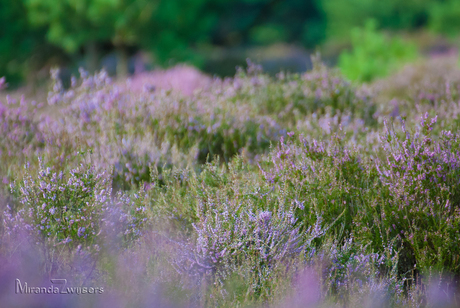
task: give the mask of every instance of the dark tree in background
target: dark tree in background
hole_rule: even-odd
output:
[[[240,0],[238,1],[229,1],[224,5],[219,22],[213,32],[213,43],[220,45],[259,44],[268,44],[278,42],[291,42],[300,43],[309,47],[319,43],[324,37],[325,32],[324,17],[316,0]]]
[[[123,76],[127,75],[127,63],[126,46],[137,44],[142,40],[139,34],[141,27],[148,23],[157,3],[147,0],[44,0],[25,0],[30,22],[34,25],[43,26],[47,28],[46,36],[50,43],[55,44],[71,54],[76,52],[83,47],[87,58],[86,62],[89,70],[93,71],[97,69],[98,53],[98,43],[111,41],[118,52],[119,58],[117,72]]]
[[[33,28],[28,24],[27,12],[21,1],[0,0],[0,76],[6,76],[9,83],[13,85],[24,79],[34,70],[39,68],[45,60],[44,54],[49,51],[50,47],[45,41],[45,31],[41,28]]]

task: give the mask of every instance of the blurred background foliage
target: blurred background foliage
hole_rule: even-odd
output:
[[[373,19],[369,19],[364,28],[356,28],[351,31],[352,52],[345,51],[340,55],[338,65],[344,75],[352,80],[357,80],[367,82],[377,77],[383,77],[387,75],[398,68],[400,64],[414,60],[417,56],[417,46],[413,43],[406,42],[400,37],[389,38],[382,33],[377,31],[377,22]]]
[[[266,47],[281,43],[302,48],[308,54],[319,48],[330,58],[330,63],[338,63],[347,77],[353,80],[368,81],[386,74],[397,64],[412,59],[416,56],[415,45],[407,42],[413,33],[425,32],[439,36],[446,36],[454,46],[455,38],[460,29],[460,0],[390,0],[386,1],[368,0],[129,0],[0,0],[0,76],[5,75],[12,86],[22,83],[35,83],[53,66],[62,66],[73,72],[81,65],[92,72],[105,66],[113,74],[125,76],[134,72],[135,67],[148,68],[172,65],[179,62],[188,62],[212,74],[233,75],[235,66],[244,64],[248,49],[256,47]],[[149,60],[141,59],[141,66],[134,63],[139,52],[149,55]],[[406,36],[398,37],[402,33]]]

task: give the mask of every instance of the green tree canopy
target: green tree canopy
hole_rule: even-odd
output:
[[[27,18],[26,10],[21,1],[0,0],[0,77],[6,75],[8,82],[14,84],[20,81],[30,70],[34,63],[30,63],[29,59],[34,53],[38,52],[37,48],[44,44],[44,33],[43,29],[32,29],[29,25]]]
[[[148,47],[155,50],[159,59],[164,61],[168,58],[176,58],[181,61],[189,54],[188,46],[192,43],[198,43],[207,41],[210,33],[218,19],[217,9],[221,1],[202,0],[71,0],[24,0],[27,8],[30,21],[35,25],[48,27],[47,38],[50,42],[63,48],[70,54],[85,46],[87,55],[95,55],[95,42],[110,42],[117,48],[119,57],[119,65],[117,70],[122,76],[127,74],[127,48],[132,46],[137,47]]]
[[[460,2],[456,0],[450,0],[448,1],[438,2],[434,3],[430,12],[430,28],[436,32],[446,34],[450,36],[454,36],[459,34],[460,30]]]
[[[376,20],[382,28],[398,30],[401,29],[413,29],[427,24],[429,12],[432,5],[437,0],[407,0],[403,1],[397,0],[389,0],[385,1],[373,0],[319,0],[318,2],[324,11],[327,24],[327,37],[348,37],[352,28],[357,27],[362,27],[368,18],[372,18]]]
[[[112,5],[110,0],[93,0],[95,1],[86,0],[24,0],[31,24],[47,28],[46,38],[51,43],[62,48],[69,53],[74,53],[84,46],[88,59],[88,65],[91,70],[95,70],[97,61],[97,51],[95,46],[96,42],[105,41],[110,40],[111,33],[109,23],[101,18],[96,18],[100,11],[111,9]]]

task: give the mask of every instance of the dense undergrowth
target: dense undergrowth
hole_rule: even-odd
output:
[[[12,308],[17,301],[32,307],[47,303],[59,305],[68,301],[83,307],[125,306],[194,307],[235,307],[258,306],[283,307],[388,307],[415,307],[435,305],[452,308],[459,304],[458,283],[460,272],[460,136],[458,130],[460,71],[454,66],[432,63],[413,65],[394,76],[371,85],[354,85],[344,79],[340,72],[316,62],[313,70],[301,75],[280,74],[275,78],[266,75],[254,64],[245,71],[239,70],[233,79],[214,80],[208,89],[187,96],[146,86],[142,93],[116,87],[105,73],[73,79],[71,88],[65,91],[55,78],[46,105],[6,98],[0,106],[0,175],[3,196],[0,276],[12,284],[18,276],[36,285],[49,285],[48,278],[64,278],[75,285],[106,287],[105,294],[82,297],[24,296],[1,291],[0,296]],[[394,83],[399,77],[408,84]]]

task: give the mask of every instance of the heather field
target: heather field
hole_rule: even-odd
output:
[[[338,69],[326,67],[315,57],[313,70],[300,74],[267,75],[255,63],[237,71],[233,78],[212,78],[186,67],[113,81],[103,71],[92,76],[81,70],[66,90],[53,70],[47,100],[27,99],[3,90],[4,80],[0,81],[0,307],[7,307],[460,307],[460,70],[456,57],[427,58],[402,67],[391,76],[368,83],[349,82]],[[53,282],[49,279],[66,279],[66,286]],[[58,286],[59,292],[84,294],[48,294]]]

